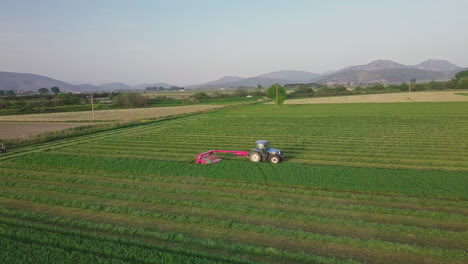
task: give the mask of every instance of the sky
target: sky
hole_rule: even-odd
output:
[[[0,71],[34,73],[73,83],[84,83],[121,82],[129,84],[164,82],[176,85],[196,84],[214,80],[226,75],[248,77],[279,70],[301,70],[319,73],[348,66],[365,64],[378,59],[386,59],[409,65],[416,64],[428,59],[443,59],[463,67],[468,67],[468,15],[468,0],[373,0],[283,0],[184,0],[65,0],[0,0]]]

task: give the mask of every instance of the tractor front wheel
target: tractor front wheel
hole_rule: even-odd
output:
[[[253,162],[260,162],[262,159],[261,154],[259,152],[253,151],[255,152],[251,152],[250,156],[250,160]]]
[[[277,155],[273,155],[269,157],[269,161],[274,164],[276,164],[280,162],[281,162],[281,157],[280,157]]]

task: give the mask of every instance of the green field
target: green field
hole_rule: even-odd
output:
[[[62,262],[97,263],[280,263],[466,263],[468,254],[468,102],[455,103],[414,103],[310,105],[258,105],[240,106],[208,113],[141,124],[17,149],[0,158],[0,263],[47,263],[59,258]],[[195,165],[193,158],[197,153],[212,149],[250,150],[257,139],[266,139],[285,153],[286,161],[280,164],[252,163],[239,157],[226,156],[222,162],[212,165]]]

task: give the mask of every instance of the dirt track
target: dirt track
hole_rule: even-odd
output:
[[[190,113],[212,109],[220,107],[219,105],[196,105],[194,106],[159,107],[150,108],[130,109],[104,110],[95,111],[95,119],[102,121],[126,121],[147,119],[186,113]],[[70,112],[58,113],[40,114],[20,115],[0,116],[0,121],[21,121],[44,122],[56,122],[79,121],[92,121],[92,111],[83,111],[81,112]]]
[[[87,125],[87,123],[58,123],[36,122],[0,122],[0,139],[4,139],[19,138],[27,137],[33,135],[51,131],[56,130],[61,130],[74,127],[80,126]]]
[[[440,102],[463,101],[468,101],[468,96],[454,94],[461,92],[449,91],[442,91],[440,92],[426,92],[400,93],[378,94],[363,95],[341,96],[332,97],[310,98],[286,100],[284,104],[314,104],[337,103],[379,103],[402,102]]]

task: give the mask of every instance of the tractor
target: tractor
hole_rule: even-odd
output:
[[[220,150],[212,150],[201,153],[196,156],[196,164],[213,164],[221,161],[222,159],[214,154],[218,153],[231,153],[236,155],[245,157],[249,159],[253,162],[268,161],[275,164],[280,162],[285,159],[280,150],[268,147],[269,141],[263,140],[259,140],[255,142],[256,146],[250,153],[247,151]]]
[[[249,158],[252,162],[268,161],[275,164],[281,162],[284,158],[280,150],[268,147],[269,141],[263,140],[259,140],[255,142],[256,146],[250,153]]]

